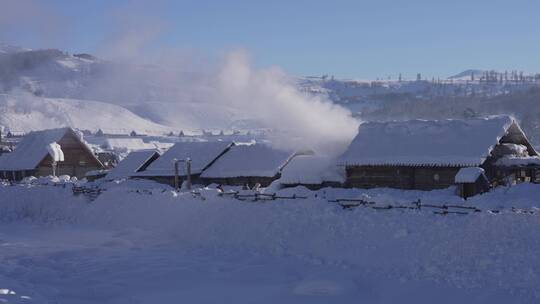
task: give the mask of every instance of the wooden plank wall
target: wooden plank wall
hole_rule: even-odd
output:
[[[355,166],[346,168],[347,179],[346,186],[351,187],[365,188],[386,187],[404,189],[414,189],[425,190],[445,188],[454,184],[454,178],[459,169],[455,167],[418,167],[396,166]]]

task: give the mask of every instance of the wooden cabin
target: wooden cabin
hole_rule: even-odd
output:
[[[288,164],[295,154],[294,152],[281,151],[264,144],[239,144],[234,146],[221,157],[218,159],[201,174],[201,179],[204,184],[209,184],[213,183],[225,185],[253,187],[258,184],[263,187],[269,186],[272,182],[280,178],[282,169]]]
[[[20,180],[27,176],[45,176],[52,175],[52,159],[48,152],[47,147],[50,143],[55,142],[59,144],[64,154],[65,161],[57,163],[56,175],[67,175],[74,176],[78,178],[84,178],[87,172],[95,170],[100,170],[104,168],[102,164],[93,153],[92,151],[75,131],[70,128],[60,128],[32,132],[28,134],[22,139],[13,152],[2,154],[0,157],[0,178],[11,180]]]
[[[186,167],[183,161],[189,158],[191,161],[191,177],[192,183],[201,183],[200,178],[201,173],[214,163],[215,161],[223,155],[233,146],[233,142],[227,142],[218,141],[214,142],[179,142],[175,144],[153,162],[149,164],[147,168],[132,175],[135,178],[144,178],[153,180],[162,183],[174,186],[175,174],[174,164],[175,160],[179,160],[179,182],[182,183],[187,177]]]
[[[382,187],[427,190],[445,188],[456,185],[456,176],[462,168],[477,167],[482,168],[490,186],[506,184],[509,176],[516,174],[516,168],[506,169],[499,164],[502,159],[526,159],[532,162],[538,160],[538,155],[515,120],[508,116],[492,116],[494,117],[464,120],[440,120],[436,121],[416,120],[397,122],[370,122],[359,125],[358,133],[347,150],[337,161],[346,169],[346,186],[363,188]],[[477,187],[474,194],[484,191],[484,187]],[[529,173],[529,181],[535,173]]]

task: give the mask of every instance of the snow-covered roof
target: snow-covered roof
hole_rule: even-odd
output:
[[[232,144],[232,142],[217,141],[215,142],[181,142],[177,143],[168,150],[156,160],[149,165],[147,169],[136,174],[138,176],[174,176],[174,159],[183,160],[190,158],[191,160],[191,174],[199,174],[209,165],[228,149]],[[181,162],[180,167],[180,175],[185,175],[184,165]]]
[[[489,118],[484,118],[464,120],[436,120],[432,121],[416,120],[397,122],[368,122],[360,125],[357,136],[353,140],[348,149],[339,159],[339,164],[352,166],[357,165],[394,165],[417,166],[480,166],[489,155],[492,149],[507,132],[512,125],[517,123],[510,116],[494,116]]]
[[[244,177],[275,177],[289,161],[294,153],[275,149],[267,145],[261,144],[251,144],[249,145],[235,145],[226,153],[202,173],[201,177],[206,178],[221,178]]]
[[[151,149],[155,147],[153,144],[149,144],[144,142],[141,138],[131,137],[122,137],[120,138],[107,138],[105,141],[105,148],[112,150],[122,150],[133,151],[147,149]]]
[[[164,142],[154,141],[150,141],[149,144],[154,146],[156,148],[154,149],[163,150],[167,150],[171,148],[174,144],[175,143]]]
[[[465,168],[461,168],[458,172],[455,177],[455,183],[473,183],[477,181],[480,176],[484,174],[485,170],[479,167],[467,167]]]
[[[537,166],[540,165],[540,157],[536,156],[517,157],[511,156],[505,156],[497,160],[496,165],[505,167],[520,166],[526,166],[533,165]]]
[[[128,154],[116,167],[109,171],[106,177],[112,179],[119,178],[123,178],[131,176],[137,172],[151,160],[159,155],[158,151],[154,150],[140,150],[138,151],[134,151]]]
[[[30,170],[35,169],[42,160],[49,154],[48,149],[49,144],[60,141],[69,130],[73,131],[69,128],[59,128],[57,129],[53,129],[31,132],[24,137],[16,147],[14,151],[10,153],[5,153],[0,156],[0,170]]]
[[[345,181],[345,175],[344,168],[338,167],[334,159],[322,156],[308,155],[299,155],[301,156],[296,156],[283,168],[280,183],[285,185],[304,184],[318,185],[324,182],[339,182],[341,183]]]

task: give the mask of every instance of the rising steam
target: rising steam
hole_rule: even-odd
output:
[[[95,85],[90,88],[90,98],[119,103],[152,120],[180,129],[207,129],[264,128],[270,130],[272,143],[279,148],[314,149],[321,153],[335,154],[340,152],[355,134],[358,123],[345,108],[336,105],[321,96],[311,96],[298,90],[292,78],[277,67],[262,69],[254,69],[251,65],[246,51],[234,51],[225,55],[212,66],[209,59],[201,69],[186,62],[185,54],[176,58],[171,52],[165,57],[161,56],[155,63],[142,68],[135,63],[122,65],[103,75]]]
[[[354,136],[358,122],[352,118],[349,111],[320,97],[309,96],[300,92],[291,82],[291,78],[278,68],[273,68],[258,70],[251,69],[246,52],[234,52],[227,55],[218,77],[219,84],[218,88],[221,101],[243,110],[243,114],[262,123],[265,127],[282,132],[280,136],[274,137],[274,144],[283,148],[296,147],[316,148],[320,151],[331,152],[338,150]]]

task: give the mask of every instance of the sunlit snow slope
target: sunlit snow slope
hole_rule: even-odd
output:
[[[81,129],[94,131],[101,129],[114,133],[128,133],[132,131],[150,133],[161,133],[169,131],[169,128],[142,118],[122,107],[111,104],[95,101],[85,100],[50,98],[45,98],[28,95],[17,96],[2,94],[0,98],[0,125],[8,126],[10,130],[26,132],[33,130],[56,128],[60,126],[69,126]]]

